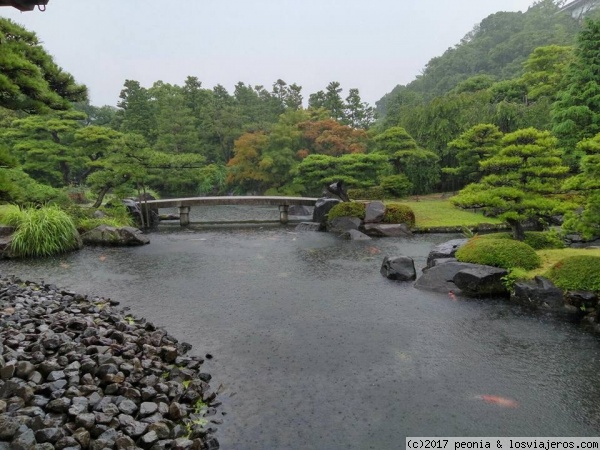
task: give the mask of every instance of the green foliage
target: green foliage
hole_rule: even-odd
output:
[[[408,206],[403,204],[397,203],[388,203],[387,202],[383,220],[386,223],[394,223],[398,224],[403,223],[407,225],[411,228],[415,226],[415,215],[412,209]]]
[[[0,43],[2,47],[0,81],[0,106],[10,109],[36,113],[52,110],[65,110],[71,107],[69,102],[83,100],[88,96],[85,86],[77,85],[71,75],[61,70],[54,62],[51,56],[44,50],[35,34],[26,30],[19,25],[8,19],[0,18]]]
[[[356,217],[362,220],[365,216],[366,206],[364,203],[356,202],[341,202],[332,207],[328,214],[328,220],[331,221],[336,218],[341,217]]]
[[[578,162],[577,154],[573,153],[577,142],[585,138],[591,138],[600,132],[600,73],[597,69],[600,65],[600,20],[586,20],[585,27],[579,35],[574,61],[567,70],[565,82],[565,89],[559,93],[557,102],[553,105],[553,130],[566,152],[565,157],[566,161],[571,167],[575,167]]]
[[[356,188],[348,189],[347,193],[351,199],[362,200],[381,200],[385,198],[386,194],[384,190],[381,186],[372,186],[374,187],[362,188],[363,189]]]
[[[0,200],[23,205],[31,203],[39,205],[51,202],[62,204],[68,203],[68,198],[63,192],[50,186],[40,183],[33,179],[19,168],[13,169],[0,169]]]
[[[514,284],[518,281],[528,278],[527,274],[527,270],[518,267],[516,268],[508,268],[508,273],[502,279],[504,285],[509,292],[514,293]]]
[[[564,290],[579,290],[600,292],[600,257],[594,256],[572,256],[562,260],[552,267],[545,275],[548,278],[558,287]]]
[[[540,266],[541,260],[533,248],[523,242],[513,240],[499,239],[482,239],[477,236],[471,239],[455,253],[458,261],[479,264],[488,265],[507,269],[516,267],[529,270],[533,269]]]
[[[495,155],[482,161],[479,168],[487,174],[479,183],[467,185],[451,202],[460,207],[482,207],[490,213],[511,224],[516,237],[520,240],[524,239],[522,225],[527,220],[534,220],[552,215],[565,207],[558,198],[550,196],[560,190],[560,181],[569,171],[568,167],[561,165],[560,152],[555,149],[556,139],[549,133],[530,128],[507,134],[502,140],[503,148]]]
[[[386,176],[381,178],[380,183],[381,188],[384,189],[385,197],[392,198],[401,198],[407,196],[412,190],[413,186],[407,176],[403,174],[393,175]]]
[[[550,249],[560,249],[565,247],[565,245],[559,234],[555,231],[551,230],[552,231],[525,231],[525,238],[523,242],[530,246],[535,250]],[[514,239],[511,233],[492,233],[490,234],[479,235],[479,239]]]
[[[11,250],[14,255],[20,257],[44,257],[63,253],[78,247],[78,234],[73,221],[69,215],[55,205],[37,208],[25,208],[9,211],[4,218],[8,224],[16,228],[11,244]]]

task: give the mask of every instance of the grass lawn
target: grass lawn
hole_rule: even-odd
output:
[[[410,206],[414,211],[416,218],[416,227],[424,228],[437,227],[468,227],[475,226],[482,223],[499,224],[504,223],[496,218],[486,217],[482,214],[465,211],[453,206],[447,198],[443,199],[437,199],[428,197],[417,201],[412,199],[404,200],[400,200],[397,202]]]

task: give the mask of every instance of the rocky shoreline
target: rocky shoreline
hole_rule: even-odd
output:
[[[192,346],[178,341],[164,330],[145,320],[136,318],[119,308],[116,301],[100,298],[91,298],[50,285],[42,285],[13,278],[1,278],[0,283],[0,450],[151,449],[199,450],[219,448],[214,427],[222,422],[215,391],[209,386],[210,374],[200,372],[204,359],[186,355]]]

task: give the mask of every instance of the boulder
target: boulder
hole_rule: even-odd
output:
[[[356,217],[337,217],[331,221],[327,223],[327,230],[329,231],[342,233],[351,230],[358,230],[362,224],[362,220]]]
[[[434,267],[437,265],[443,264],[449,262],[458,262],[456,258],[436,258],[431,261],[431,266],[429,267]],[[427,268],[423,269],[426,270]]]
[[[327,216],[329,212],[336,204],[341,203],[341,200],[332,198],[322,198],[316,201],[315,207],[313,211],[313,218],[312,222],[320,223],[320,230],[325,230],[327,222]]]
[[[368,236],[361,232],[357,230],[350,230],[346,232],[344,232],[341,236],[342,238],[350,240],[371,240],[371,237]]]
[[[434,267],[427,268],[421,276],[416,282],[414,286],[415,288],[420,289],[443,293],[454,292],[460,292],[460,289],[455,285],[454,280],[455,275],[462,270],[479,267],[475,264],[456,262],[448,262],[446,263],[437,265]]]
[[[456,239],[445,242],[434,247],[430,252],[427,259],[427,267],[432,267],[432,262],[434,259],[445,258],[453,258],[457,250],[469,240],[465,238],[466,239]]]
[[[319,231],[321,227],[321,223],[311,222],[301,222],[295,227],[295,231],[301,232],[308,231]]]
[[[403,237],[411,235],[412,233],[408,226],[405,224],[364,224],[364,232],[370,236],[383,237]]]
[[[382,223],[383,219],[386,208],[383,202],[379,201],[371,201],[366,206],[364,223]]]
[[[0,257],[3,258],[10,258],[13,256],[11,250],[10,245],[12,240],[12,236],[0,236]]]
[[[501,296],[508,295],[508,291],[502,279],[508,274],[507,270],[485,265],[481,265],[475,268],[463,269],[456,274],[453,279],[454,284],[465,294],[469,296],[481,297],[486,296]]]
[[[389,279],[401,281],[410,281],[416,279],[416,272],[414,262],[412,258],[406,256],[388,257],[386,256],[383,261],[380,271],[382,275]]]
[[[148,237],[143,234],[139,229],[131,227],[113,227],[106,225],[101,225],[86,233],[82,236],[83,242],[90,245],[115,246],[132,246],[148,244],[150,242]]]
[[[519,304],[537,309],[542,309],[559,311],[564,309],[564,302],[562,290],[558,288],[549,280],[540,276],[536,276],[533,280],[519,281],[514,284],[511,296],[511,300]]]

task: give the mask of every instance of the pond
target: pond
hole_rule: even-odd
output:
[[[363,242],[347,241],[327,233],[295,232],[293,227],[269,226],[180,229],[161,225],[160,231],[150,234],[151,244],[140,248],[90,248],[58,258],[1,263],[2,276],[13,274],[32,281],[42,280],[85,293],[117,299],[134,314],[164,327],[174,336],[193,345],[192,354],[209,355],[204,370],[212,374],[211,386],[220,388],[224,424],[218,426],[217,436],[223,449],[403,449],[405,436],[594,436],[600,432],[600,347],[597,339],[576,326],[544,315],[531,313],[500,299],[470,300],[415,290],[411,284],[387,280],[378,273],[384,256],[406,255],[415,259],[419,273],[432,246],[460,235],[417,235],[407,238],[388,238]]]

